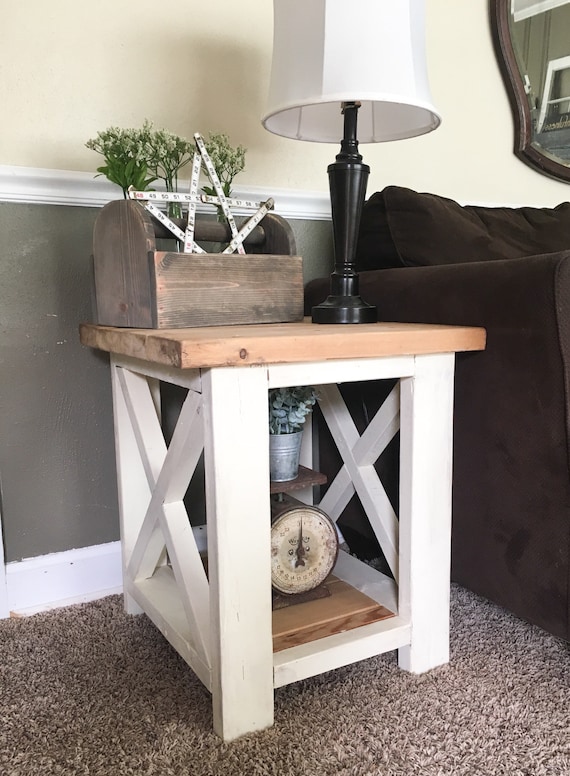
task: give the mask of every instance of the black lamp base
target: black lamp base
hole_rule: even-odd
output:
[[[344,296],[330,295],[324,302],[312,308],[312,322],[319,324],[353,324],[376,323],[378,318],[377,308],[367,303],[359,296]]]

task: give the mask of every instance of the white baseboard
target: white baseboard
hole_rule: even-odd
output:
[[[119,541],[110,543],[56,553],[6,564],[7,611],[0,611],[0,616],[23,616],[63,606],[95,600],[113,594],[122,593],[121,545]]]
[[[9,613],[8,596],[5,569],[3,536],[2,529],[2,516],[0,512],[0,618],[7,617]]]
[[[103,177],[93,177],[95,173],[0,165],[0,201],[22,203],[99,207],[122,196],[121,189]],[[331,216],[329,195],[325,192],[311,192],[296,190],[268,188],[262,188],[254,186],[235,186],[235,196],[243,199],[262,200],[271,197],[275,200],[275,212],[285,218],[315,220],[330,220]],[[181,180],[179,184],[179,191],[189,190],[189,182]],[[201,208],[204,212],[213,212],[212,207],[205,205]]]

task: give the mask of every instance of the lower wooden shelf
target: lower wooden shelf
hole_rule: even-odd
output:
[[[343,580],[331,575],[327,583],[330,593],[327,597],[274,610],[272,616],[273,651],[277,652],[292,647],[311,642],[315,640],[395,616],[391,611]]]
[[[331,596],[273,611],[274,673],[274,687],[279,687],[363,659],[410,644],[410,622],[396,614],[398,607],[394,582],[359,560],[341,551],[333,574],[328,580]],[[196,635],[189,626],[180,590],[171,566],[165,565],[157,568],[151,578],[135,581],[125,580],[125,592],[131,596],[193,670],[207,688],[211,691],[212,669],[198,654],[195,644]]]

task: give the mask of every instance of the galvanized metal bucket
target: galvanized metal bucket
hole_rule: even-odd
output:
[[[270,434],[270,480],[276,482],[282,482],[295,479],[298,475],[299,461],[303,430],[287,434]]]

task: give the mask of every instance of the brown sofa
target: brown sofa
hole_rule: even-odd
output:
[[[357,256],[362,298],[378,305],[380,320],[475,325],[487,328],[487,348],[485,352],[457,356],[455,398],[452,579],[561,638],[570,640],[570,485],[569,456],[570,334],[570,202],[551,209],[462,207],[450,199],[391,186],[369,198],[364,207]],[[371,556],[378,550],[356,497],[339,520],[345,536],[356,552]],[[344,389],[356,422],[361,428],[380,403],[388,386],[380,382],[351,384]],[[398,439],[376,465],[397,511]],[[331,476],[339,466],[330,438],[321,430],[321,467]],[[310,282],[306,289],[306,312],[327,295],[329,280],[325,278]]]

